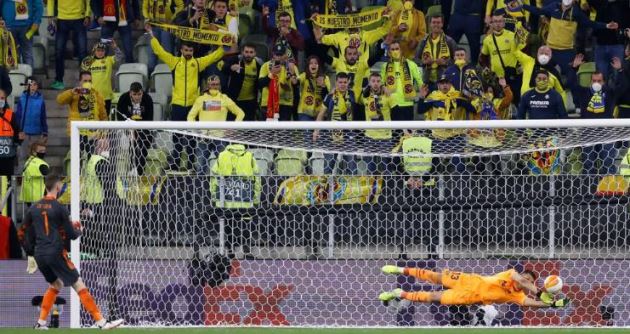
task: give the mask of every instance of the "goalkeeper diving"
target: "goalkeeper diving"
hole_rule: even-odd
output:
[[[381,293],[378,298],[385,303],[395,299],[403,299],[416,302],[429,303],[439,303],[443,305],[499,304],[506,303],[513,303],[528,307],[545,308],[549,307],[554,308],[564,307],[571,301],[566,298],[555,300],[554,296],[543,289],[538,289],[535,284],[537,277],[535,272],[527,270],[519,273],[512,269],[489,276],[452,271],[447,269],[440,272],[418,268],[402,267],[391,265],[385,265],[381,270],[386,274],[411,276],[435,284],[444,286],[445,290],[439,291],[425,291],[409,292],[398,289]],[[528,291],[539,299],[533,299],[527,296]]]

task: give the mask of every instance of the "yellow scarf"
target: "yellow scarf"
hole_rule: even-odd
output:
[[[25,20],[29,19],[28,5],[27,0],[16,0],[18,1],[14,1],[16,15],[15,16],[15,20]]]
[[[456,111],[457,105],[456,99],[460,98],[460,92],[455,90],[453,87],[449,92],[443,93],[438,90],[434,91],[426,98],[425,103],[432,103],[432,106],[430,116],[431,120],[443,120],[445,121],[452,120],[452,112]]]
[[[406,24],[407,28],[407,29],[404,33],[403,31],[402,38],[403,36],[405,40],[408,38],[411,31],[415,30],[413,15],[413,10],[402,10],[398,20],[398,25],[405,24]]]
[[[287,12],[290,14],[291,20],[291,28],[296,29],[296,26],[294,16],[293,7],[290,0],[282,0],[278,1],[278,6],[275,13],[276,26],[280,25],[279,24],[279,14],[283,12]]]
[[[5,66],[9,69],[13,69],[17,67],[17,50],[16,46],[15,41],[12,35],[7,29],[3,28],[4,29],[0,29],[0,56],[2,57],[0,60],[0,64]]]
[[[402,70],[403,89],[404,95],[406,100],[412,100],[416,97],[416,93],[414,88],[409,66],[409,65],[404,57],[399,61],[400,67]],[[386,66],[386,84],[387,88],[391,91],[397,90],[394,61],[389,61]]]
[[[450,51],[447,44],[445,35],[443,32],[438,39],[437,45],[434,45],[432,35],[427,35],[427,41],[423,50],[422,54],[423,58],[427,55],[434,60],[442,58],[450,59]],[[437,81],[437,72],[438,64],[434,61],[431,66],[431,70],[429,78],[433,82]]]

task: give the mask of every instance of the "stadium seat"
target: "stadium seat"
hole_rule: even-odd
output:
[[[153,120],[158,121],[164,120],[168,105],[168,99],[164,94],[154,93],[149,93],[153,101],[154,110],[153,119]]]
[[[382,68],[382,66],[387,62],[377,61],[370,69],[370,71],[373,72],[380,73]]]
[[[150,44],[150,39],[148,34],[144,34],[139,37],[137,42],[134,46],[134,49],[135,59],[137,59],[138,63],[148,64],[149,60],[149,53],[148,48]]]
[[[246,14],[239,14],[238,28],[239,34],[239,39],[241,39],[250,34],[251,29],[252,25],[252,21],[250,17]]]
[[[10,105],[13,107],[17,98],[21,95],[24,90],[24,85],[28,77],[32,76],[33,71],[30,65],[26,64],[18,64],[17,68],[10,70],[9,75],[12,86],[12,93],[7,99]]]
[[[113,92],[112,98],[111,101],[111,110],[108,110],[107,112],[109,116],[110,120],[116,120],[117,118],[117,114],[116,116],[114,110],[117,110],[117,106],[118,102],[119,99],[122,94],[119,92]]]
[[[39,73],[47,73],[47,49],[48,41],[45,37],[39,36],[33,36],[33,46],[32,50],[33,54],[33,71]]]
[[[271,171],[271,167],[273,163],[274,154],[273,150],[267,149],[252,149],[251,152],[256,160],[258,167],[259,171],[259,175],[265,176],[272,175]]]
[[[325,165],[325,161],[323,153],[319,152],[313,152],[311,157],[309,159],[309,163],[312,175],[324,175]]]
[[[158,64],[151,75],[151,79],[153,87],[153,91],[164,96],[168,97],[172,96],[173,83],[173,79],[172,72],[166,64]]]
[[[596,70],[596,64],[593,62],[588,62],[581,65],[580,66],[577,72],[578,80],[579,85],[582,87],[590,87],[591,83],[591,76]]]
[[[118,91],[125,92],[129,90],[131,83],[136,82],[140,82],[145,88],[146,86],[148,74],[147,65],[143,63],[126,63],[121,65],[116,73],[116,76],[118,84]]]
[[[278,153],[275,159],[276,175],[288,176],[305,175],[305,166],[307,162],[307,155],[306,151],[302,150],[298,150],[282,149]]]
[[[146,162],[144,170],[144,175],[149,176],[159,176],[164,174],[164,171],[167,166],[167,154],[164,150],[160,149],[149,149],[147,155]]]

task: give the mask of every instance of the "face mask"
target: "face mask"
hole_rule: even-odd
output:
[[[102,151],[100,155],[105,158],[109,158],[110,154],[110,152],[108,151]]]
[[[573,0],[562,0],[562,4],[566,7],[571,6],[573,4]]]
[[[36,153],[36,156],[41,159],[45,159],[44,158],[46,155],[46,153],[38,153],[40,152]]]
[[[592,88],[594,92],[600,92],[602,89],[602,84],[598,83],[593,83],[591,87]]]
[[[404,5],[403,6],[405,10],[411,10],[413,7],[413,2],[409,1],[405,1]]]
[[[538,60],[540,64],[545,65],[549,63],[550,59],[550,57],[549,56],[545,54],[542,54],[538,56]]]
[[[6,103],[6,100],[0,100],[0,108],[4,108]]]
[[[400,59],[401,54],[400,50],[394,50],[390,52],[391,58],[396,60],[399,59]]]
[[[536,84],[536,88],[541,91],[543,91],[547,89],[548,87],[548,80],[544,80],[542,81],[537,81]]]
[[[455,60],[454,64],[461,68],[462,67],[465,65],[466,65],[466,60],[462,59],[457,59],[459,60]]]
[[[211,89],[210,88],[209,93],[211,96],[215,96],[220,92],[216,89]]]
[[[82,88],[87,89],[91,89],[92,87],[92,83],[88,82],[84,82],[82,85]]]

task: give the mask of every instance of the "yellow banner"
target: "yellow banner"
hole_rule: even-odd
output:
[[[382,7],[373,9],[353,14],[330,14],[318,15],[314,18],[313,23],[323,28],[339,29],[350,28],[358,28],[379,22],[384,16],[385,7]]]
[[[383,179],[379,177],[365,176],[335,176],[331,185],[329,178],[325,176],[295,176],[283,181],[278,190],[273,204],[284,205],[300,205],[304,206],[319,205],[327,205],[332,204],[336,205],[349,204],[376,204],[382,191]]]
[[[234,36],[228,32],[224,32],[198,29],[187,27],[156,23],[150,22],[151,25],[164,30],[183,40],[184,40],[201,44],[231,46],[234,40]]]

